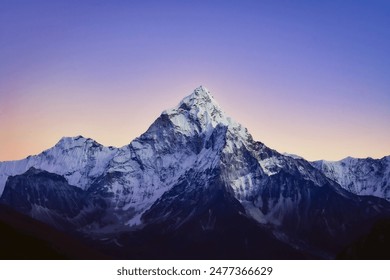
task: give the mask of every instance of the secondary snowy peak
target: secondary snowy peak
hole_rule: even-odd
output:
[[[102,147],[102,145],[90,138],[86,138],[80,135],[79,136],[71,137],[62,137],[59,141],[54,147],[62,149],[70,149],[78,147],[89,146]]]
[[[321,171],[329,178],[337,182],[345,189],[355,194],[362,195],[371,195],[384,198],[390,201],[390,156],[379,159],[365,158],[366,159],[348,157],[339,161],[327,161],[323,160],[312,162],[312,165]]]
[[[105,147],[90,138],[85,138],[80,135],[75,137],[64,137],[53,147],[37,155],[27,157],[26,159],[14,161],[0,162],[0,194],[2,193],[7,179],[10,176],[22,174],[32,167],[57,174],[62,175],[67,179],[69,184],[79,187],[83,189],[87,187],[91,179],[96,177],[103,173],[108,163],[117,151],[117,149],[110,147]]]

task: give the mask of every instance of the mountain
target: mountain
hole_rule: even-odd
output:
[[[390,203],[381,198],[360,196],[346,191],[336,182],[302,158],[283,155],[261,143],[253,140],[247,129],[227,116],[206,88],[200,86],[175,107],[162,113],[143,135],[133,140],[130,144],[120,148],[104,147],[92,140],[81,137],[63,139],[54,147],[38,155],[19,161],[0,163],[0,173],[6,183],[0,202],[44,222],[63,230],[80,234],[89,240],[93,240],[102,251],[116,258],[167,258],[234,259],[333,258],[351,242],[369,233],[375,222],[390,216]]]
[[[390,156],[379,159],[375,159],[369,158],[363,159],[348,157],[339,161],[327,161],[323,160],[312,162],[313,166],[315,167],[325,174],[330,179],[337,182],[346,190],[358,195],[372,195],[390,200]]]

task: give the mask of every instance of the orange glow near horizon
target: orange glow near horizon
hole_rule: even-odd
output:
[[[1,130],[6,132],[1,134],[0,161],[23,159],[29,155],[37,154],[55,145],[61,137],[81,135],[91,138],[104,145],[109,146],[121,147],[127,144],[147,130],[147,129],[163,110],[173,107],[183,98],[192,92],[188,90],[183,94],[181,88],[171,90],[166,88],[163,90],[156,88],[148,92],[158,92],[162,96],[144,94],[140,91],[136,102],[132,101],[135,96],[130,94],[114,100],[104,99],[99,101],[88,95],[76,94],[77,98],[61,99],[56,96],[67,96],[58,93],[52,100],[44,99],[28,98],[21,100],[12,108],[8,108],[7,117],[2,119]],[[344,119],[332,114],[315,116],[299,107],[291,108],[292,103],[278,104],[276,111],[274,106],[268,106],[266,102],[273,103],[273,100],[263,100],[264,95],[259,94],[255,100],[245,100],[233,91],[221,87],[218,91],[210,90],[227,114],[247,127],[255,140],[263,142],[268,146],[280,152],[286,152],[299,155],[309,160],[327,159],[332,160],[338,160],[347,156],[380,158],[390,154],[390,133],[381,131],[386,124],[378,118],[374,124],[364,121],[364,116],[358,119],[356,115],[350,115]]]

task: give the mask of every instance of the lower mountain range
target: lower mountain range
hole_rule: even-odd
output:
[[[207,89],[199,87],[172,109],[164,111],[143,135],[121,148],[105,147],[91,139],[80,136],[63,138],[53,147],[37,155],[18,161],[0,162],[0,233],[1,241],[15,239],[9,249],[2,251],[1,258],[73,258],[154,259],[323,259],[346,258],[372,259],[379,258],[390,259],[390,156],[379,159],[361,159],[347,158],[338,162],[321,161],[309,162],[300,157],[280,153],[254,140],[247,130],[225,114]],[[48,255],[39,255],[39,246],[56,249]],[[79,255],[77,249],[67,252],[60,240],[70,240],[68,248],[77,248],[81,243]],[[28,236],[32,250],[26,250],[26,232],[34,232]]]

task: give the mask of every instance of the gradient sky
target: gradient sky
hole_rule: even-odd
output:
[[[51,147],[63,136],[81,135],[92,138],[105,145],[123,146],[145,131],[164,109],[171,108],[198,86],[203,84],[210,90],[227,114],[248,128],[254,138],[279,151],[297,154],[310,160],[321,159],[337,160],[347,156],[378,158],[390,154],[390,2],[370,0],[316,1],[278,1],[274,0],[242,1],[71,1],[34,1],[0,0],[0,161],[19,159]]]

